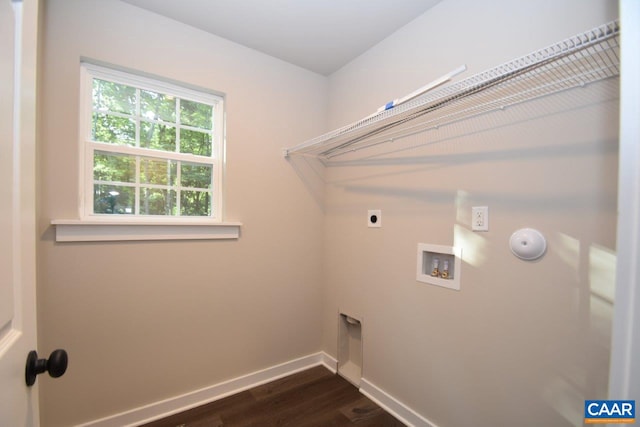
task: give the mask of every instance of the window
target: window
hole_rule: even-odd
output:
[[[82,218],[172,219],[188,217],[221,221],[221,206],[224,142],[223,98],[217,95],[153,79],[89,64],[82,63],[81,101],[82,189]]]

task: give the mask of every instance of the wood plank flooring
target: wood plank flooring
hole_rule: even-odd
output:
[[[270,427],[280,426],[301,427],[358,426],[365,427],[398,427],[405,426],[361,393],[351,384],[338,375],[332,373],[324,367],[319,366],[202,406],[197,408],[146,424],[142,427],[247,427],[251,426]]]

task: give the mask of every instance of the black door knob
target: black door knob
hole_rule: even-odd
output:
[[[25,378],[27,386],[32,386],[35,382],[37,375],[48,371],[49,375],[54,378],[62,376],[66,371],[68,363],[68,356],[65,350],[58,349],[52,352],[48,359],[38,359],[37,351],[32,351],[28,354],[25,372]]]

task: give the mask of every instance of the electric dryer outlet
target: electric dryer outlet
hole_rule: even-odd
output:
[[[382,225],[381,210],[368,210],[368,214],[367,219],[368,227],[373,228],[380,228]]]

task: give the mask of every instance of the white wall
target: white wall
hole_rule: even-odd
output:
[[[441,427],[505,425],[558,426],[582,425],[584,399],[606,398],[608,375],[615,252],[618,115],[617,85],[608,83],[590,86],[585,91],[545,99],[416,136],[412,142],[423,147],[399,153],[391,160],[362,161],[327,169],[325,241],[325,288],[324,347],[336,355],[338,309],[363,319],[364,377]],[[389,100],[402,96],[462,64],[468,65],[466,77],[616,18],[616,3],[607,1],[497,1],[445,0],[330,77],[330,125],[336,127],[364,117]],[[424,285],[415,281],[416,245],[420,242],[463,247],[462,288],[460,292]],[[548,239],[549,250],[540,262],[526,263],[511,256],[507,243],[511,233],[524,225],[539,228]],[[471,206],[490,206],[490,232],[471,233],[469,219]],[[366,228],[366,209],[382,209],[383,228]]]
[[[320,205],[281,154],[281,149],[325,131],[327,90],[326,78],[116,0],[52,0],[43,3],[43,24],[40,92],[38,254],[39,353],[46,354],[56,348],[66,348],[70,359],[67,375],[55,381],[41,378],[43,426],[67,426],[113,414],[191,391],[321,350],[321,242],[323,214]],[[81,56],[225,93],[227,113],[226,218],[244,223],[238,241],[154,242],[55,244],[50,220],[77,218],[79,64]]]

